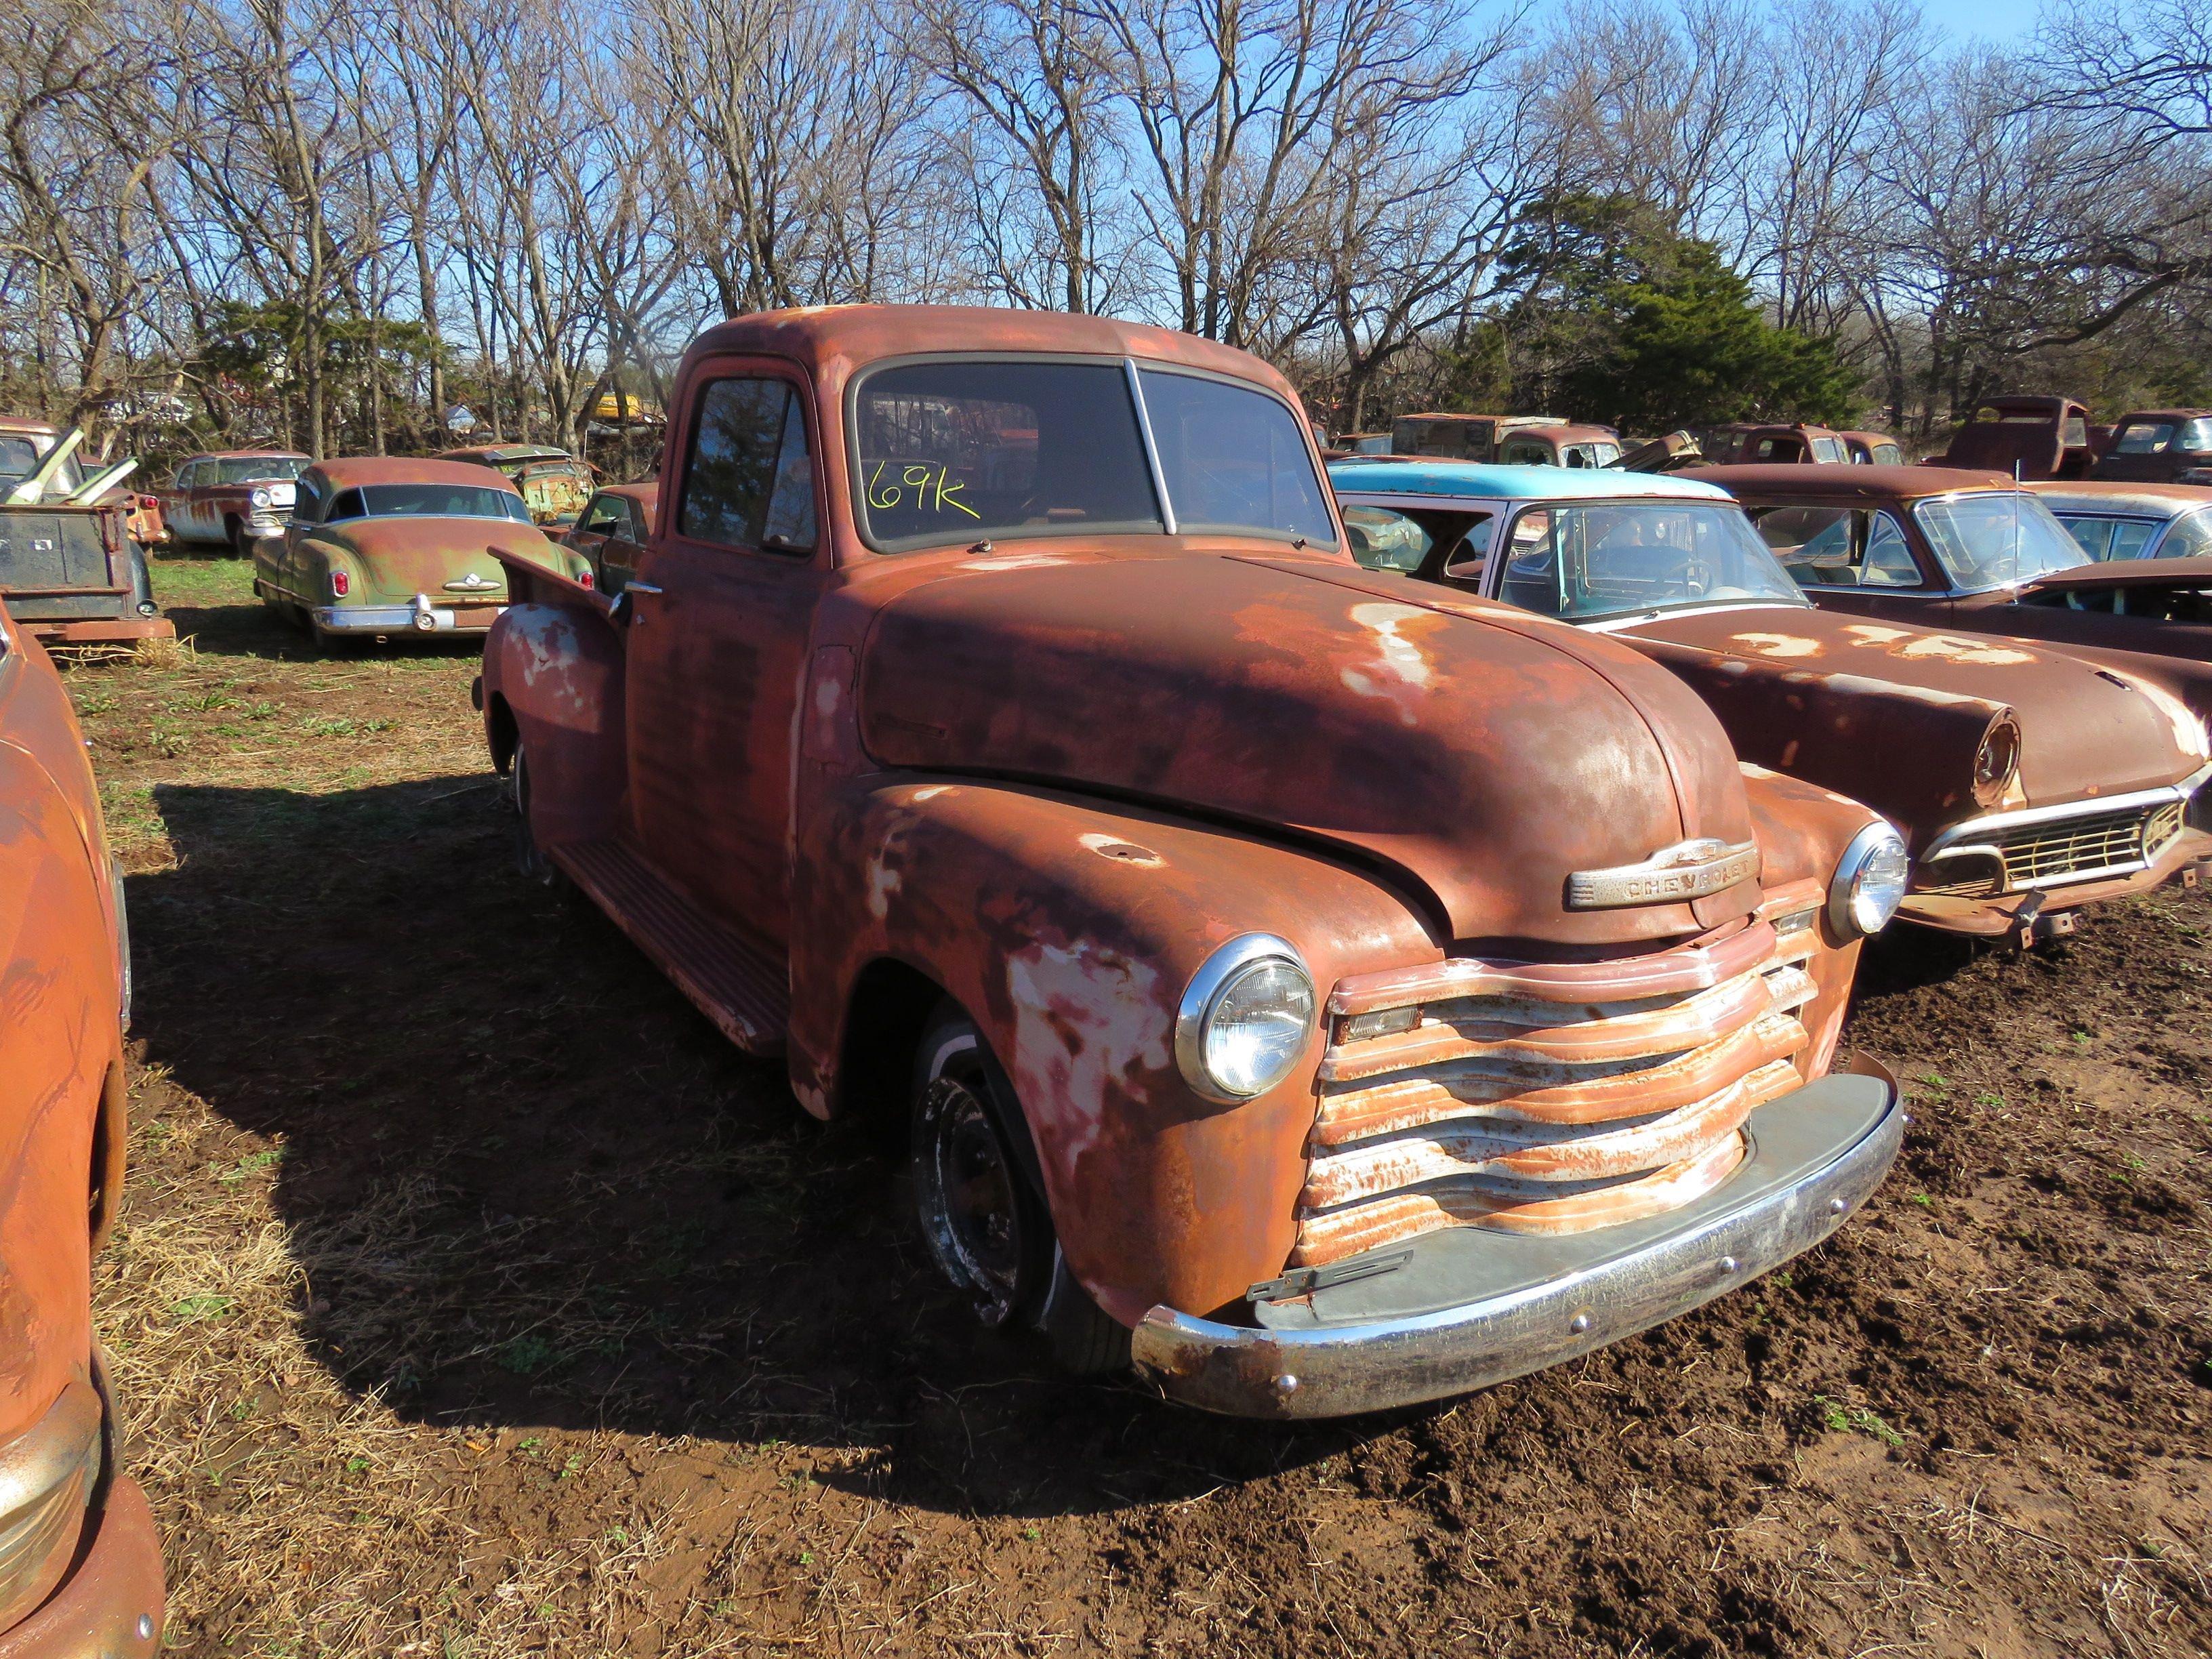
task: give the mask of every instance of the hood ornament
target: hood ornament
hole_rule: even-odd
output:
[[[1665,848],[1638,864],[1571,872],[1566,884],[1566,908],[1576,910],[1619,908],[1684,901],[1710,895],[1757,875],[1761,860],[1755,842],[1729,844],[1717,838],[1691,838]]]

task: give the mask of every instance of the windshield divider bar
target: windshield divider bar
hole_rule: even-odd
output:
[[[1132,356],[1122,359],[1129,391],[1133,400],[1146,459],[1151,471],[1165,535],[1179,534],[1175,513],[1159,456],[1136,361]]]

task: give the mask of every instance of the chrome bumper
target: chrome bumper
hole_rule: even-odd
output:
[[[465,614],[435,605],[427,594],[418,594],[410,605],[375,606],[321,606],[312,612],[315,626],[323,632],[338,634],[438,633],[486,630],[505,609],[504,605],[471,605]]]
[[[1464,1228],[1434,1236],[1482,1281],[1474,1298],[1432,1311],[1373,1320],[1255,1328],[1224,1324],[1155,1306],[1133,1331],[1133,1355],[1139,1373],[1171,1398],[1222,1413],[1285,1419],[1320,1418],[1389,1408],[1467,1393],[1559,1364],[1663,1322],[1766,1272],[1823,1240],[1878,1186],[1900,1147],[1905,1118],[1896,1082],[1880,1066],[1864,1061],[1762,1106],[1745,1125],[1750,1150],[1727,1183],[1692,1205],[1648,1222],[1559,1238]],[[1391,1274],[1361,1282],[1384,1285]]]

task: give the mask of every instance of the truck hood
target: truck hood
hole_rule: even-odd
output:
[[[349,521],[319,532],[317,537],[350,555],[368,597],[403,603],[422,592],[437,599],[448,594],[447,585],[475,578],[481,586],[473,592],[483,597],[505,594],[505,574],[492,548],[559,568],[555,545],[533,526],[489,519],[395,517]],[[452,590],[453,597],[471,597],[469,591]]]
[[[1923,832],[1980,811],[2063,804],[2172,784],[2203,766],[2208,745],[2203,726],[2174,696],[2145,679],[2005,637],[1945,634],[1834,612],[1773,605],[1665,616],[1620,631],[1697,689],[1720,717],[1742,757],[1863,799],[1911,831]],[[2008,715],[2019,724],[2021,746],[2017,780],[2002,800],[1977,801],[1972,790],[1973,757],[1992,721]]]
[[[1750,841],[1750,817],[1736,760],[1714,717],[1676,679],[1615,642],[1437,588],[1319,556],[1034,552],[969,558],[887,600],[869,635],[858,685],[860,731],[870,753],[887,766],[986,773],[1133,798],[1329,842],[1358,863],[1389,865],[1432,894],[1456,939],[1599,945],[1679,935],[1747,913],[1760,896],[1750,880],[1693,902],[1571,911],[1564,901],[1570,872],[1638,864],[1687,838]]]

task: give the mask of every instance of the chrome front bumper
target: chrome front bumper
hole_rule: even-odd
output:
[[[491,605],[472,605],[462,612],[435,605],[427,594],[417,594],[410,605],[374,606],[321,606],[312,611],[314,624],[320,631],[336,634],[368,634],[479,632],[488,629],[506,606]]]
[[[1376,1255],[1405,1255],[1408,1264],[1350,1281],[1368,1303],[1415,1292],[1414,1279],[1448,1274],[1475,1294],[1433,1310],[1296,1325],[1274,1309],[1269,1328],[1227,1325],[1155,1306],[1134,1329],[1132,1351],[1138,1372],[1172,1399],[1222,1413],[1285,1419],[1319,1418],[1389,1408],[1466,1393],[1548,1367],[1650,1328],[1764,1273],[1825,1239],[1878,1186],[1900,1147],[1905,1117],[1895,1079],[1864,1060],[1758,1109],[1744,1127],[1750,1146],[1741,1164],[1723,1186],[1685,1208],[1644,1221],[1557,1237],[1460,1227]]]

